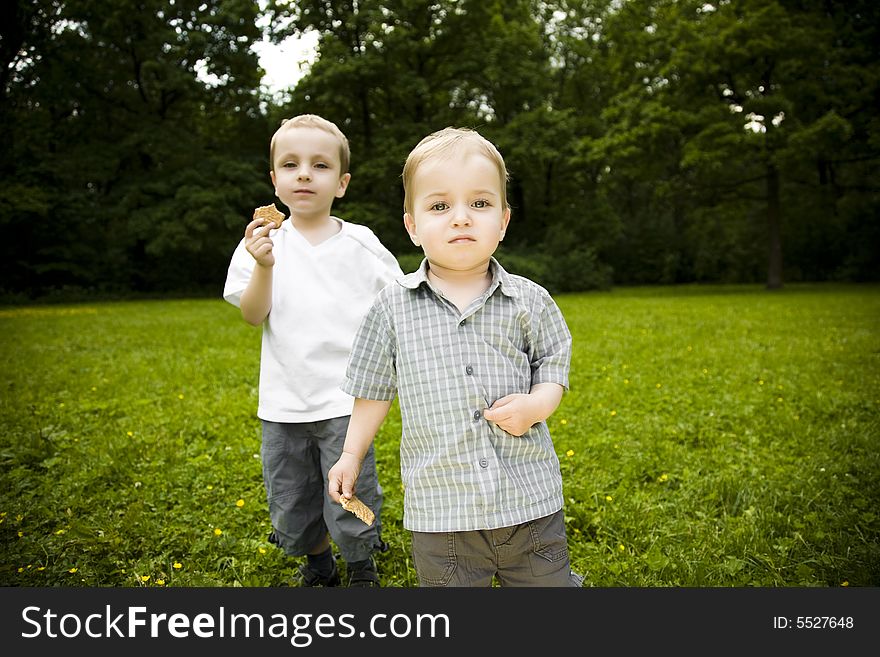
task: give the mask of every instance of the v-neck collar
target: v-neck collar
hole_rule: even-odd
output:
[[[286,220],[282,226],[282,230],[286,230],[296,235],[296,238],[301,240],[310,250],[319,250],[327,244],[340,237],[347,230],[345,221],[331,215],[330,219],[338,223],[340,229],[317,244],[313,244],[294,226],[292,217]]]

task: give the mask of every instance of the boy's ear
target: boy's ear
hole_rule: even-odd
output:
[[[345,193],[351,177],[351,173],[346,173],[342,175],[339,182],[339,186],[336,193],[336,198],[342,198]]]
[[[403,218],[405,226],[411,240],[415,246],[420,246],[420,242],[417,235],[415,223],[414,219],[411,214],[405,213]]]
[[[500,234],[500,238],[499,241],[503,241],[506,232],[511,216],[511,211],[509,207],[504,211],[502,218]]]
[[[274,189],[275,186],[276,188],[276,178],[275,173],[273,168],[269,173],[270,173],[270,178]]]

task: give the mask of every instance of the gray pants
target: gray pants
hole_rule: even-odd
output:
[[[377,477],[374,452],[372,445],[364,460],[357,483],[357,495],[376,514],[376,522],[370,527],[331,500],[327,492],[327,473],[341,455],[350,416],[327,420],[307,423],[278,423],[263,421],[261,456],[264,482],[266,489],[270,516],[277,544],[290,556],[303,556],[313,550],[328,532],[347,562],[366,560],[380,545],[380,514],[383,496]]]
[[[487,587],[495,577],[501,586],[518,587],[581,587],[583,579],[571,571],[564,524],[563,511],[518,525],[490,530],[427,533],[412,531],[412,551],[419,584],[423,587]]]

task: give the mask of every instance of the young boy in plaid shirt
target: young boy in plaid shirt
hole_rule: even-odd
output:
[[[495,577],[502,586],[580,586],[583,579],[571,572],[563,516],[562,482],[558,459],[545,420],[557,409],[567,384],[572,338],[559,309],[546,290],[527,279],[507,273],[492,256],[505,233],[511,215],[506,199],[507,170],[498,149],[475,131],[449,128],[425,137],[408,156],[404,169],[405,226],[414,244],[421,246],[426,256],[418,270],[387,286],[378,296],[356,336],[342,388],[356,399],[342,454],[327,476],[330,496],[336,501],[353,495],[363,459],[397,394],[402,418],[401,471],[405,489],[404,526],[411,531],[414,562],[420,586],[489,586]]]

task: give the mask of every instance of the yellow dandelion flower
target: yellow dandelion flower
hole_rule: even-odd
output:
[[[42,571],[45,570],[45,566],[40,566],[36,568],[38,571]]]
[[[569,422],[565,419],[561,419],[560,422],[560,424],[565,425]]]
[[[142,582],[146,582],[150,580],[151,576],[149,575],[145,575],[140,578]]]
[[[92,386],[91,389],[92,392],[97,391],[97,388],[94,386]]]
[[[64,529],[60,529],[55,532],[56,535],[62,535],[67,531]]]
[[[184,400],[184,395],[182,394],[178,394],[178,399],[182,400],[183,398]]]
[[[610,502],[611,500],[612,502],[613,498],[611,495],[606,495],[605,498],[605,500]]]
[[[778,397],[776,401],[778,402],[776,403],[782,403],[784,401],[782,397]]]
[[[629,379],[624,379],[624,384],[627,385],[631,382],[630,381]]]
[[[569,449],[568,451],[567,449],[566,455],[567,457],[571,457],[575,454],[574,450]]]
[[[22,531],[18,531],[17,534],[19,538],[23,537],[24,536],[24,532]]]
[[[213,531],[213,532],[216,536],[220,536],[223,533],[221,528],[215,528]]]
[[[20,573],[24,572],[25,568],[23,567],[19,567],[17,570],[18,573]]]
[[[611,416],[615,416],[617,415],[617,411],[616,410],[612,410],[610,413]]]
[[[258,550],[259,554],[266,554],[266,549],[262,547],[259,547]]]
[[[207,488],[208,491],[213,490],[213,485],[208,485]]]
[[[164,586],[165,582],[165,580],[163,579],[157,579],[156,582],[156,584],[160,586]]]
[[[172,566],[173,568],[178,570],[182,568],[182,564],[179,562],[175,562]]]
[[[67,571],[71,574],[77,573],[78,569],[77,567],[73,567]]]
[[[243,499],[238,499],[235,504],[236,504],[236,506],[240,508],[244,506],[245,503]]]
[[[847,587],[849,586],[849,582],[847,581],[843,581],[841,584],[842,587]]]
[[[657,389],[659,389],[663,386],[662,385],[661,383],[657,383],[656,386]]]
[[[668,476],[666,473],[662,473],[664,474],[661,474],[658,480],[661,482],[664,482],[668,480]]]
[[[764,380],[760,379],[759,378],[758,384],[762,386],[764,385]]]
[[[626,548],[625,547],[623,544],[619,544],[618,549],[620,552],[624,552]]]
[[[702,371],[703,374],[707,374],[708,373],[708,369],[704,368]]]
[[[133,437],[134,433],[132,431],[128,431],[127,434],[128,437]]]

